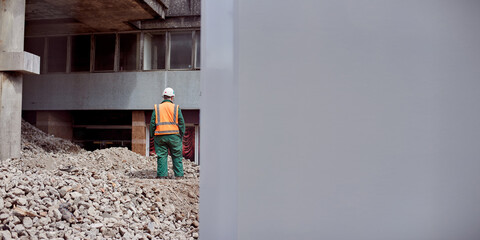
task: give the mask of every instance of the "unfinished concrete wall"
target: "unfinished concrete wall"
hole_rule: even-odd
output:
[[[176,95],[175,102],[180,105],[182,109],[199,109],[200,85],[200,71],[149,71],[145,72],[88,73],[50,74],[31,76],[25,76],[25,81],[23,95],[23,110],[120,110],[124,109],[133,110],[142,110],[153,109],[153,105],[163,100],[161,94],[164,88],[168,86],[174,88]]]
[[[167,17],[182,16],[190,16],[194,15],[199,16],[201,12],[201,1],[199,0],[168,0],[164,2],[168,5],[168,8],[166,14]]]
[[[73,124],[72,117],[69,111],[38,111],[36,114],[36,127],[40,129],[46,133],[65,139],[72,140],[73,138]]]

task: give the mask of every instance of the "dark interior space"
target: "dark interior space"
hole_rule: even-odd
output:
[[[93,150],[111,147],[126,147],[131,150],[131,140],[132,132],[131,128],[132,116],[131,111],[98,111],[86,110],[84,111],[72,111],[73,125],[73,141],[87,150]]]

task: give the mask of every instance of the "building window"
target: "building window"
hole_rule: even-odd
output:
[[[71,54],[72,52],[71,59],[71,71],[74,72],[90,71],[90,58],[91,40],[91,36],[89,35],[80,35],[78,36],[74,36],[72,37]]]
[[[66,72],[67,52],[67,37],[50,37],[52,38],[48,38],[48,43],[47,68],[47,72]]]
[[[166,35],[164,34],[156,34],[158,35],[153,35],[152,40],[152,48],[151,52],[152,60],[152,68],[155,69],[165,69],[166,67]]]
[[[193,44],[192,31],[187,33],[170,33],[170,69],[192,69],[192,52]]]
[[[26,38],[25,41],[25,51],[29,52],[36,55],[40,57],[40,67],[41,73],[44,73],[42,66],[44,61],[45,40],[45,39],[46,38]]]
[[[195,54],[195,69],[199,69],[200,67],[200,51],[201,47],[200,40],[200,31],[195,31]]]
[[[95,53],[94,70],[97,71],[114,71],[115,53],[116,34],[103,34],[101,35],[94,35],[95,41]]]
[[[120,51],[120,55],[119,70],[122,71],[127,71],[136,70],[137,68],[137,34],[120,34],[119,37]]]

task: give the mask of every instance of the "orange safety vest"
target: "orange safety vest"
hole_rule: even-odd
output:
[[[154,135],[156,135],[179,134],[178,119],[179,106],[170,102],[165,102],[161,104],[155,104],[155,121],[156,127]]]

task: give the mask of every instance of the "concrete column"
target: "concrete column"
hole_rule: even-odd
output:
[[[146,144],[146,128],[145,115],[144,111],[132,111],[132,151],[141,155],[146,155],[146,149],[147,145]]]
[[[38,111],[36,117],[36,127],[45,132],[64,139],[73,140],[73,128],[72,117],[69,111]]]
[[[0,72],[0,161],[9,158],[17,158],[20,156],[21,136],[21,117],[22,95],[22,81],[23,77],[21,73],[13,72]]]
[[[0,160],[11,158],[16,158],[20,156],[21,136],[21,116],[22,94],[22,88],[23,74],[16,72],[3,71],[6,69],[0,70]],[[25,4],[25,0],[3,0],[0,4],[0,53],[11,52],[23,52],[24,40]]]
[[[0,4],[0,52],[23,52],[24,48],[24,36],[25,14],[25,0],[2,0]]]

